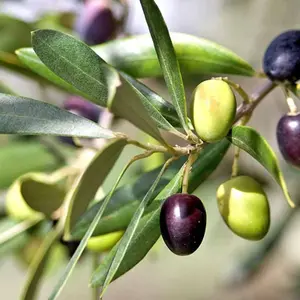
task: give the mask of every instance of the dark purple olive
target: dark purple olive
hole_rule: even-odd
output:
[[[90,45],[94,45],[103,43],[114,38],[117,28],[117,22],[110,7],[106,0],[89,0],[91,1],[86,1],[76,23],[76,30],[79,34],[81,39],[85,42]]]
[[[174,253],[178,255],[190,255],[199,247],[204,237],[206,225],[206,211],[200,199],[193,195],[185,194],[174,194],[167,199],[162,206],[160,217],[160,227],[162,236],[169,249]]]
[[[96,105],[78,96],[70,96],[64,103],[63,108],[73,113],[83,117],[90,120],[94,122],[98,122],[99,117],[101,113],[101,108]],[[73,146],[75,146],[73,139],[70,137],[60,137],[60,140],[64,143],[69,144]]]
[[[277,141],[281,152],[285,160],[296,167],[300,167],[300,113],[296,114],[288,114],[283,116],[279,121],[277,127]]]
[[[264,71],[268,77],[272,80],[282,82],[286,81],[291,82],[295,82],[300,79],[300,30],[291,30],[283,33],[278,36],[271,42],[266,51],[263,60],[263,65]]]

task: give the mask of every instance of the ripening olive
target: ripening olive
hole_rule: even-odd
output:
[[[232,125],[235,117],[236,107],[236,101],[235,96],[228,84],[222,80],[212,79],[200,83],[196,88],[193,95],[192,112],[192,117],[195,130],[198,136],[203,140],[207,142],[215,142],[220,140],[226,136]]]
[[[224,182],[226,183],[221,184],[217,191],[218,208],[225,222],[230,229],[239,236],[251,240],[260,240],[267,234],[270,224],[270,212],[268,200],[266,195],[259,183],[249,176],[239,176]]]
[[[175,194],[167,198],[162,207],[160,215],[160,227],[162,236],[169,249],[174,253],[178,255],[190,255],[199,247],[204,237],[206,226],[206,212],[202,202],[199,198],[193,195],[185,194]]]
[[[289,114],[282,116],[277,125],[277,129],[276,133],[277,137],[277,140],[281,153],[286,161],[296,167],[300,167],[300,114]]]
[[[264,71],[269,78],[273,80],[281,82],[287,81],[293,83],[300,79],[300,30],[290,30],[280,34],[276,38],[272,40],[265,53],[263,60],[263,67]]]
[[[110,233],[90,238],[87,244],[87,249],[94,252],[99,252],[99,253],[108,251],[115,246],[116,243],[120,240],[124,233],[124,231],[117,231]]]

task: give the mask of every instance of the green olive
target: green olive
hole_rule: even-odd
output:
[[[196,88],[193,95],[192,112],[193,125],[197,134],[203,141],[210,142],[217,142],[226,136],[232,126],[235,117],[236,109],[236,100],[233,92],[228,84],[222,80],[212,79],[200,83]]]
[[[120,240],[124,233],[124,231],[118,231],[90,238],[87,244],[87,249],[94,252],[99,252],[99,253],[108,251],[112,248],[113,248],[116,243]]]
[[[249,176],[238,176],[221,184],[217,191],[218,208],[227,226],[237,235],[246,239],[253,240],[260,240],[267,234],[270,224],[270,212],[269,203],[266,195],[259,183]]]

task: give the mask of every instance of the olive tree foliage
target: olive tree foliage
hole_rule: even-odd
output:
[[[230,146],[235,148],[231,178],[219,187],[216,197],[221,216],[229,228],[238,235],[249,240],[260,240],[267,234],[271,220],[267,196],[255,180],[247,176],[239,176],[238,163],[240,150],[245,151],[264,167],[278,184],[291,207],[295,206],[289,194],[285,180],[274,152],[266,140],[254,129],[247,124],[258,105],[266,96],[279,86],[285,90],[292,115],[285,116],[298,119],[293,100],[300,95],[296,82],[299,78],[299,58],[290,57],[280,78],[268,68],[281,53],[267,52],[264,65],[266,75],[256,71],[244,60],[228,49],[211,41],[182,33],[169,33],[161,13],[154,0],[140,0],[150,34],[119,39],[97,45],[88,45],[68,33],[51,29],[41,29],[32,32],[31,48],[20,48],[13,54],[0,53],[0,64],[46,84],[58,87],[74,95],[82,97],[103,109],[98,123],[48,103],[16,95],[3,85],[0,96],[0,133],[27,136],[60,136],[72,138],[74,144],[84,146],[78,149],[75,159],[65,161],[54,171],[30,172],[17,178],[9,188],[6,206],[9,217],[0,236],[1,249],[27,238],[31,230],[51,224],[29,266],[28,276],[22,294],[22,299],[34,299],[51,251],[58,241],[75,246],[65,269],[48,299],[57,299],[85,249],[106,253],[104,257],[91,276],[90,286],[94,288],[100,287],[102,296],[110,283],[126,273],[142,260],[162,234],[167,245],[175,254],[189,254],[196,250],[201,243],[205,231],[206,213],[200,199],[191,194],[217,168]],[[137,147],[142,152],[128,160],[109,193],[94,201],[97,193],[121,154],[130,145]],[[112,114],[133,124],[151,138],[151,143],[136,140],[124,133],[115,131],[103,123],[103,117]],[[139,176],[133,181],[126,177],[127,171],[136,161],[146,159],[157,153],[161,155],[160,166]],[[211,79],[200,83],[196,88],[189,108],[182,76],[210,74]],[[253,77],[263,77],[262,84],[252,95],[248,95],[242,87],[229,79],[230,75]],[[169,102],[142,83],[140,78],[163,77],[171,100]],[[200,214],[188,215],[189,219],[184,221],[177,217],[169,224],[169,215],[174,216],[174,205]],[[297,157],[293,157],[286,141],[280,141],[285,160],[298,165]],[[121,86],[127,86],[132,92],[130,97],[122,98],[119,94]],[[169,136],[174,136],[182,141],[183,146],[173,145]],[[82,159],[88,149],[94,153],[88,163]],[[299,31],[295,31],[288,40],[292,43],[299,38]],[[189,247],[188,235],[196,240],[197,247]],[[293,45],[285,45],[286,54]],[[183,236],[173,238],[179,230]],[[166,204],[171,198],[176,204]],[[279,129],[284,131],[288,127],[283,125]],[[126,182],[118,187],[122,178]],[[294,134],[286,131],[285,137]],[[172,236],[166,235],[169,231],[174,232]],[[236,105],[238,97],[242,104]],[[195,229],[193,222],[199,223]]]

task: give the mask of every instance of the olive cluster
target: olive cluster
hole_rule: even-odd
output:
[[[234,176],[219,186],[216,195],[219,212],[228,227],[237,235],[248,240],[261,240],[267,233],[270,226],[270,209],[267,196],[259,183],[249,176]],[[177,255],[188,255],[194,252],[200,245],[204,237],[206,226],[206,210],[201,200],[194,195],[182,193],[170,196],[162,205],[160,220],[161,234],[168,248]],[[227,135],[233,125],[236,114],[236,100],[229,84],[225,81],[217,79],[212,79],[200,83],[194,91],[191,112],[192,120],[195,131],[200,139],[208,144],[219,141]],[[300,30],[292,30],[283,33],[274,39],[268,47],[263,60],[264,72],[270,79],[285,88],[289,85],[295,84],[300,78]],[[280,119],[277,128],[277,136],[279,147],[286,161],[296,166],[300,167],[300,116],[298,112],[292,111]]]

